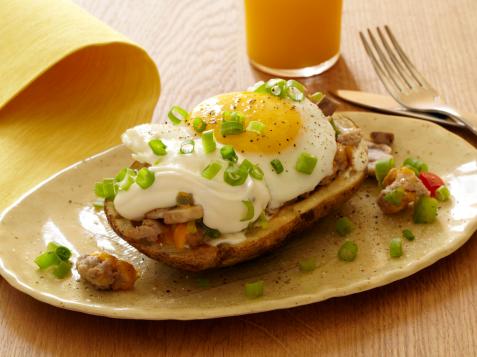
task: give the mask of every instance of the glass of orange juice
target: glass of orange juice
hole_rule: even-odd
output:
[[[295,77],[306,77],[322,73],[335,64],[339,57],[342,7],[342,0],[245,0],[245,10],[247,45],[248,55],[252,65],[265,72],[280,76]]]

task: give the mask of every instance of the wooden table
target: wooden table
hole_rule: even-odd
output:
[[[154,322],[113,320],[60,310],[41,303],[15,290],[0,278],[0,356],[23,355],[148,355],[213,356],[285,355],[448,356],[468,356],[477,354],[477,285],[477,242],[474,238],[456,253],[411,277],[384,287],[352,296],[287,310],[230,318],[191,322]],[[255,81],[267,77],[249,67],[245,52],[242,2],[238,0],[141,0],[122,0],[110,1],[76,0],[79,4],[110,25],[142,44],[157,62],[162,76],[162,93],[155,119],[162,118],[171,105],[177,103],[187,107],[211,95],[244,88]],[[358,40],[357,31],[370,26],[389,24],[424,74],[451,102],[463,110],[477,112],[477,102],[473,101],[477,92],[477,47],[475,43],[477,2],[473,0],[438,1],[428,0],[415,1],[345,0],[343,27],[342,57],[335,67],[323,75],[306,81],[312,88],[328,90],[343,88],[384,92]]]

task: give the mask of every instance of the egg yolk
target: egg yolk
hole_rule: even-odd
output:
[[[296,104],[288,100],[282,99],[272,95],[252,92],[239,92],[219,95],[208,99],[197,106],[190,115],[190,121],[198,117],[207,123],[206,130],[213,129],[216,140],[223,144],[232,145],[236,151],[243,153],[278,153],[294,144],[302,124],[300,115],[296,108]],[[226,111],[239,113],[244,115],[244,132],[239,134],[222,136],[221,131],[221,126],[223,115]],[[245,131],[250,121],[258,121],[264,124],[263,133]]]

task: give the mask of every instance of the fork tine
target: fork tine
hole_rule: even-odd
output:
[[[416,81],[423,87],[432,88],[432,87],[425,79],[420,73],[409,59],[408,57],[401,47],[392,33],[389,27],[386,24],[384,27],[386,32],[392,43],[396,51],[405,65]]]
[[[382,50],[380,45],[378,43],[370,29],[368,29],[368,35],[373,45],[376,52],[388,74],[391,79],[395,84],[399,91],[403,91],[406,85],[402,80],[399,75],[394,68],[389,62],[386,56]]]
[[[396,70],[410,90],[414,86],[411,84],[416,84],[419,86],[420,84],[412,75],[409,71],[405,69],[405,68],[401,62],[397,57],[388,42],[384,35],[379,27],[377,27],[377,32],[389,58],[390,58],[394,65]]]
[[[363,33],[360,30],[359,34],[364,47],[367,54],[376,72],[384,85],[390,94],[394,97],[396,96],[399,89],[384,70],[371,49],[371,48]]]

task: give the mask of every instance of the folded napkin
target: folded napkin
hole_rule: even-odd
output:
[[[136,44],[107,26],[71,2],[64,0],[1,0],[0,5],[0,94],[0,208],[6,207],[21,194],[54,173],[71,164],[118,143],[121,132],[129,126],[150,120],[159,95],[160,83],[157,68],[146,52]]]

